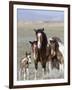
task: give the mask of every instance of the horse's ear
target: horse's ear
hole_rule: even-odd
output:
[[[42,31],[44,31],[44,28],[42,28]]]
[[[32,41],[30,41],[28,42],[32,45],[33,44]]]

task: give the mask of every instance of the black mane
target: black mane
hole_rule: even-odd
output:
[[[55,36],[56,37],[52,37],[52,39],[57,41],[58,42],[63,43],[60,38]]]
[[[47,37],[45,33],[43,32],[41,32],[43,37],[43,40],[42,45],[45,47],[47,47]]]

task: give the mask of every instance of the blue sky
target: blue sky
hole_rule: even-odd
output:
[[[62,11],[56,11],[52,10],[54,11],[50,10],[35,10],[29,9],[31,10],[27,9],[17,9],[17,17],[18,21],[64,21],[64,12]]]

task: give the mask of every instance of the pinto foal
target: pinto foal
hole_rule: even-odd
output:
[[[26,56],[20,60],[20,74],[19,78],[20,77],[22,72],[23,73],[23,77],[25,81],[25,79],[27,74],[27,80],[29,77],[29,64],[31,64],[31,53],[27,53],[26,51]]]
[[[39,59],[38,56],[38,52],[37,41],[29,41],[29,42],[31,45],[32,50],[33,54],[33,56],[35,67],[35,81],[36,79],[37,71],[38,67],[38,63]]]

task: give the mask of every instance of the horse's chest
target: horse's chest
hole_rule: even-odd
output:
[[[45,57],[46,55],[46,50],[45,49],[43,50],[42,48],[40,51],[39,49],[39,54],[41,57]]]
[[[22,68],[27,68],[28,66],[28,61],[26,60],[21,63]]]

